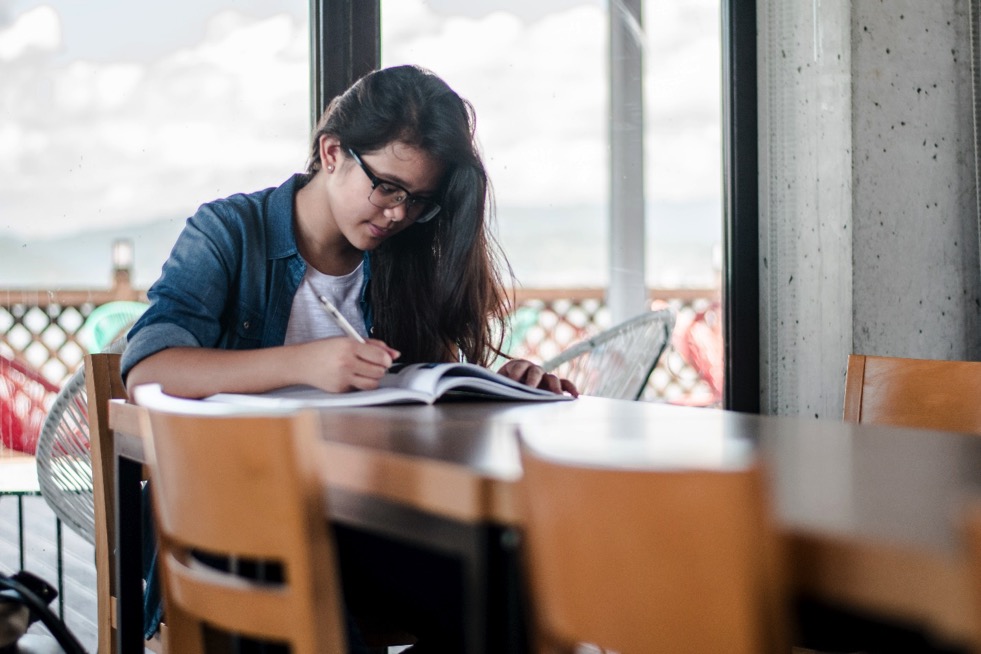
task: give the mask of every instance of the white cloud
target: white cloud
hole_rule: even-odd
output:
[[[188,215],[201,203],[217,197],[276,184],[304,166],[309,132],[307,26],[285,14],[259,20],[229,12],[216,15],[203,42],[148,63],[120,62],[58,61],[31,56],[28,49],[16,60],[1,64],[5,84],[0,84],[0,188],[3,207],[0,230],[35,237]],[[25,12],[7,29],[22,30],[38,21]],[[28,35],[17,32],[19,41],[29,41]]]
[[[443,20],[419,0],[401,0],[383,17],[384,63],[417,63],[433,69],[478,109],[478,134],[483,144],[488,168],[501,204],[550,204],[603,203],[607,194],[608,41],[605,8],[584,4],[525,24],[509,13],[497,12],[478,18],[457,17]],[[651,199],[679,201],[717,198],[721,192],[719,31],[717,3],[705,0],[687,3],[648,3],[644,19],[647,186]]]
[[[309,136],[307,26],[286,14],[259,20],[230,10],[213,16],[201,42],[154,60],[107,63],[56,58],[62,39],[57,13],[48,6],[21,13],[0,35],[0,156],[0,230],[40,235],[189,215],[202,201],[276,184],[304,166]],[[602,7],[584,4],[528,23],[502,11],[475,18],[438,16],[419,0],[400,0],[383,5],[384,64],[415,62],[433,69],[476,106],[480,139],[500,205],[603,203],[607,192],[606,86],[606,18]],[[691,78],[718,80],[718,30],[704,27],[713,3],[703,0],[698,3],[649,3],[661,13],[644,18],[651,27],[647,33],[648,187],[655,199],[699,199],[719,196],[718,92],[709,85],[691,86]]]
[[[56,50],[61,42],[61,28],[57,13],[51,6],[38,6],[19,15],[12,24],[0,30],[0,63],[6,63],[34,53],[44,53]]]
[[[476,107],[478,132],[499,204],[515,205],[601,203],[605,193],[606,175],[605,110],[603,12],[592,6],[579,7],[529,24],[501,11],[479,18],[456,17],[442,21],[419,4],[410,11],[406,9],[412,2],[399,3],[405,12],[389,21],[383,13],[384,64],[417,63],[434,70]],[[398,26],[390,36],[386,29],[390,23]],[[423,28],[434,24],[441,25],[439,30]]]

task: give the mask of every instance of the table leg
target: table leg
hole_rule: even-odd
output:
[[[458,542],[458,547],[454,554],[461,557],[463,568],[464,633],[467,640],[467,651],[523,653],[530,651],[526,613],[527,607],[520,569],[519,548],[520,538],[516,529],[494,525],[469,526]]]
[[[116,480],[116,579],[117,641],[119,654],[141,654],[144,650],[143,627],[142,554],[142,541],[141,526],[142,522],[141,489],[142,465],[117,453],[116,458],[117,475]]]
[[[331,514],[340,538],[340,561],[346,591],[360,588],[386,596],[399,595],[403,600],[393,609],[418,609],[430,603],[440,615],[454,614],[462,641],[460,649],[470,654],[505,652],[519,654],[529,651],[525,614],[524,592],[520,580],[517,531],[495,525],[464,523],[427,514],[383,500],[335,490],[330,495]],[[371,604],[371,595],[361,598],[362,603]]]

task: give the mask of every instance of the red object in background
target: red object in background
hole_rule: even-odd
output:
[[[48,411],[59,389],[38,372],[19,362],[0,355],[0,444],[4,447],[31,454],[35,453],[38,438]]]
[[[714,302],[707,308],[695,313],[688,322],[680,322],[676,326],[673,338],[673,346],[681,355],[697,372],[707,385],[708,395],[701,397],[688,397],[681,403],[703,406],[716,406],[721,403],[723,386],[723,345],[720,303]]]

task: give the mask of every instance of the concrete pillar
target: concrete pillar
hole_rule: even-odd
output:
[[[968,0],[851,0],[813,0],[809,4],[762,0],[760,13],[761,348],[762,408],[767,413],[840,419],[848,353],[948,359],[978,359],[981,354],[978,240],[974,163]]]
[[[609,287],[606,301],[610,311],[611,323],[616,324],[647,309],[647,296],[645,282],[645,220],[643,146],[643,85],[642,81],[643,37],[641,17],[641,0],[612,0],[609,4],[610,36],[610,136],[611,158]]]

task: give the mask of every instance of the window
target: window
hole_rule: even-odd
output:
[[[609,324],[609,314],[577,289],[604,290],[610,281],[609,20],[610,3],[576,0],[533,3],[505,0],[463,4],[446,0],[387,0],[381,10],[381,65],[415,63],[432,69],[475,105],[479,136],[496,196],[498,234],[520,286],[532,295],[536,289],[568,289],[569,301],[543,305],[549,317],[537,317],[545,335],[522,331],[526,347],[511,352],[543,360],[578,338]],[[658,375],[657,397],[702,404],[717,404],[721,398],[721,317],[719,309],[722,229],[721,8],[718,0],[695,0],[684,3],[645,2],[642,22],[645,155],[646,284],[677,307],[684,353],[673,352],[674,371]],[[518,313],[514,322],[523,324],[527,315]]]
[[[0,354],[23,356],[55,382],[75,366],[83,354],[73,335],[99,296],[49,307],[45,290],[107,289],[113,281],[112,254],[114,240],[127,239],[133,245],[133,287],[144,289],[154,280],[186,218],[202,203],[226,195],[273,186],[304,166],[309,135],[309,40],[307,3],[302,0],[172,3],[134,3],[117,0],[49,5],[36,0],[14,0],[0,20],[0,262]],[[36,303],[18,303],[12,289],[35,289]]]

